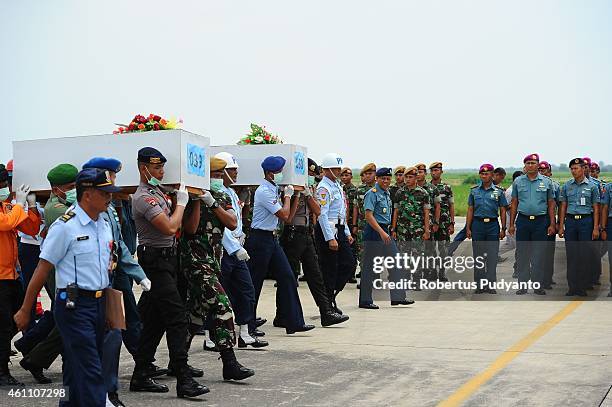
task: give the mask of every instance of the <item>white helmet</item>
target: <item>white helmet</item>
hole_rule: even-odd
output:
[[[322,168],[340,168],[344,166],[343,160],[341,156],[335,153],[328,153],[323,157],[322,164]]]
[[[227,152],[221,152],[217,154],[213,157],[224,160],[226,163],[226,169],[238,169],[239,167],[235,158],[233,155]]]

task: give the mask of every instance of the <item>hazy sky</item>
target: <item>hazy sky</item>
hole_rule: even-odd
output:
[[[211,137],[212,144],[233,144],[247,131],[251,122],[264,124],[287,142],[306,145],[315,160],[331,150],[342,154],[349,165],[356,167],[370,161],[387,166],[441,160],[449,167],[476,167],[485,161],[498,165],[519,165],[525,153],[537,152],[553,163],[565,162],[578,154],[609,162],[612,149],[612,1],[493,1],[409,1],[310,0],[306,1],[120,1],[0,0],[0,86],[0,163],[12,156],[11,140],[111,133],[115,122],[127,122],[137,113],[182,117],[185,129]]]

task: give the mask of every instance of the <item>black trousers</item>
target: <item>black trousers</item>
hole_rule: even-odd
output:
[[[337,234],[338,250],[334,251],[329,248],[329,244],[325,239],[320,224],[315,229],[315,239],[318,247],[319,259],[319,266],[321,270],[326,288],[332,299],[334,298],[335,294],[341,291],[352,276],[354,272],[355,264],[355,259],[344,230],[346,226],[342,225],[337,225]]]
[[[157,348],[165,332],[171,367],[178,372],[184,372],[187,362],[187,350],[188,322],[184,303],[177,286],[178,259],[177,255],[165,257],[154,252],[145,251],[142,246],[138,246],[138,260],[147,277],[151,282],[151,290],[143,292],[138,303],[138,307],[142,324],[142,329],[136,355],[134,357],[136,364],[136,369],[154,361]]]
[[[23,298],[23,290],[22,283],[18,280],[0,280],[0,371],[8,368],[8,363],[10,358],[11,346],[11,341],[17,332],[16,326],[13,319],[14,314],[18,311],[21,306]]]
[[[325,313],[331,311],[331,302],[327,292],[319,266],[318,261],[318,256],[316,251],[313,237],[310,229],[306,226],[292,226],[286,225],[280,240],[281,245],[286,255],[290,265],[295,275],[299,274],[300,264],[301,264],[308,287],[321,313]]]

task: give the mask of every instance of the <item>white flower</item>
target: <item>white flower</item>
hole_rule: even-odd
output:
[[[259,136],[257,136],[253,139],[258,142],[263,142],[264,138],[263,140],[263,137]]]

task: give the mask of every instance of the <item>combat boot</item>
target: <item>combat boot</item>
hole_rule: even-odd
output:
[[[176,384],[177,397],[182,398],[193,398],[207,393],[211,390],[205,386],[200,384],[193,379],[187,366],[185,365],[179,369],[177,376],[177,386]]]
[[[255,374],[254,370],[245,367],[240,364],[237,360],[234,353],[233,348],[221,350],[221,357],[223,364],[223,376],[224,380],[242,380],[252,376]]]
[[[8,363],[2,365],[2,367],[0,367],[0,386],[25,386],[25,384],[17,380],[11,375],[9,370],[8,367]]]

